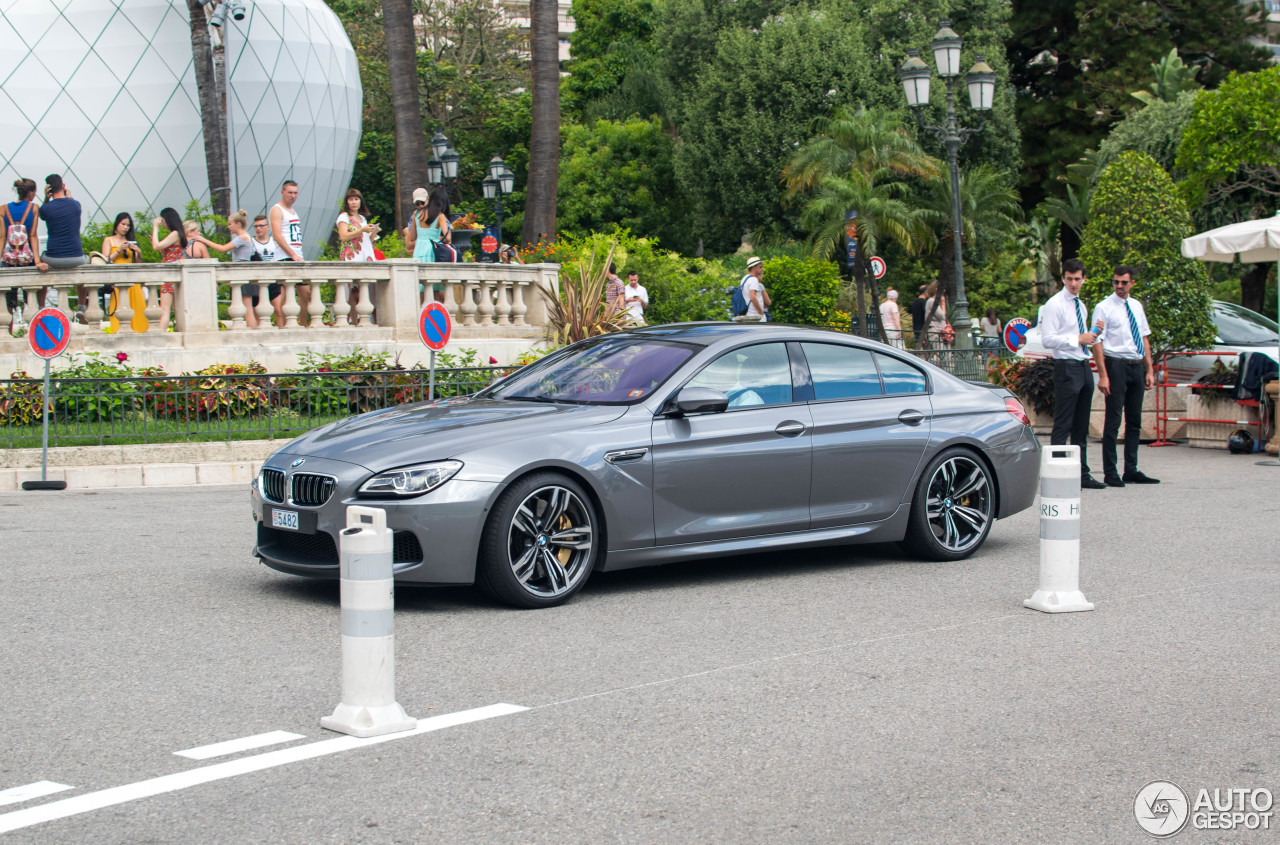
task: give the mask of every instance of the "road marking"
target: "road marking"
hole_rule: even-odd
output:
[[[283,731],[275,731],[175,752],[175,755],[195,760],[204,760],[304,738],[304,735]]]
[[[0,815],[0,834],[136,800],[179,790],[223,779],[349,750],[353,750],[455,726],[525,711],[530,708],[509,704],[497,704],[419,720],[416,728],[406,732],[366,738],[345,736],[214,764],[195,769],[110,788]]]
[[[48,781],[42,781],[1,791],[0,792],[0,806],[17,803],[67,790],[75,787]]]

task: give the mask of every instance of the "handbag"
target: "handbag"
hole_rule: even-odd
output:
[[[435,261],[438,263],[457,263],[458,259],[458,250],[450,244],[442,242],[437,242],[433,244]]]

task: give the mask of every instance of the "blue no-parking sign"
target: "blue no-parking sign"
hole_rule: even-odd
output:
[[[1011,352],[1016,352],[1026,342],[1026,334],[1032,323],[1024,318],[1012,318],[1005,326],[1003,333],[1003,339],[1006,346]]]
[[[450,315],[443,304],[436,302],[429,302],[420,313],[419,325],[420,337],[423,343],[433,352],[443,349],[448,343],[452,328]]]
[[[42,359],[51,359],[59,356],[66,350],[71,336],[71,327],[67,316],[55,308],[43,308],[29,322],[28,340],[33,354]]]

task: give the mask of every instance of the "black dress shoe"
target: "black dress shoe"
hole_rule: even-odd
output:
[[[1090,476],[1083,476],[1081,480],[1081,485],[1082,489],[1106,489],[1107,485],[1102,482],[1100,482]]]
[[[1143,484],[1157,484],[1161,482],[1157,479],[1152,478],[1139,471],[1124,473],[1123,480],[1128,483]]]
[[[1125,483],[1118,474],[1109,474],[1105,476],[1105,485],[1112,487],[1124,487]]]

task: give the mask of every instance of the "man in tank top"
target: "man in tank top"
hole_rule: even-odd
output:
[[[299,217],[293,207],[297,199],[299,191],[297,183],[292,180],[288,180],[283,183],[280,202],[273,206],[269,213],[270,226],[272,238],[275,243],[275,261],[303,261],[302,246],[302,225]],[[309,325],[309,317],[307,307],[310,297],[310,286],[305,284],[298,284],[296,288],[300,312],[298,318],[301,325]]]

